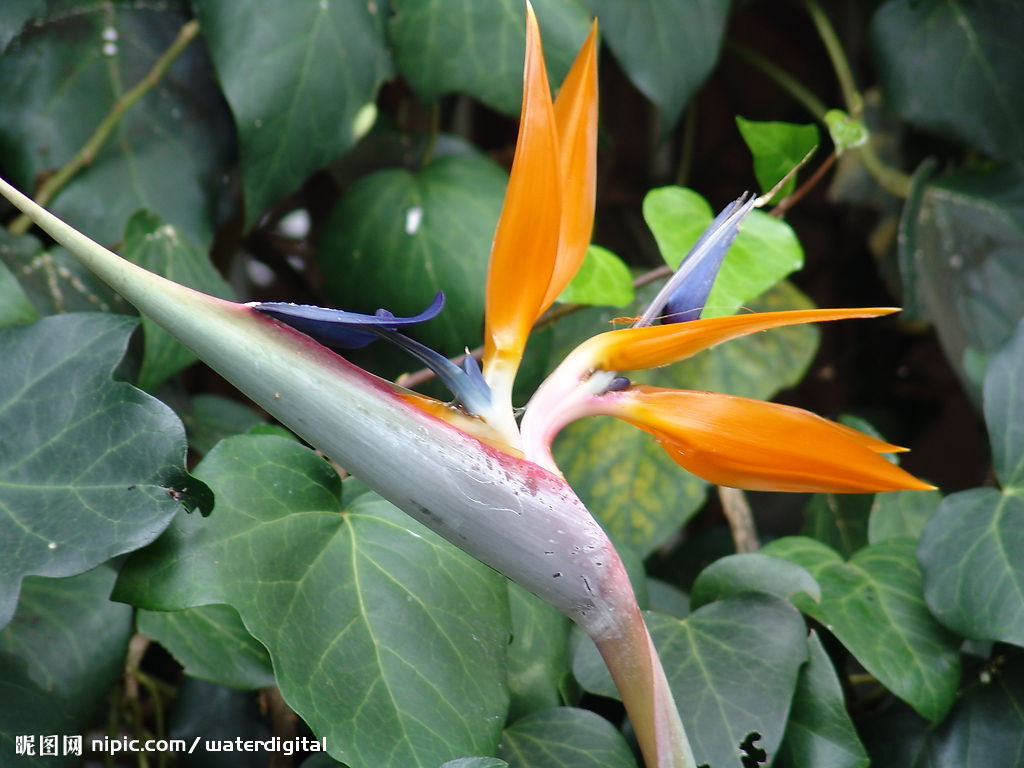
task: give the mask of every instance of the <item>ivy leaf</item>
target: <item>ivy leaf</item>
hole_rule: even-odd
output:
[[[868,532],[868,541],[873,544],[887,539],[904,537],[916,540],[920,538],[925,525],[936,512],[942,498],[941,491],[897,491],[876,494],[870,512]]]
[[[392,73],[384,39],[380,5],[362,0],[293,0],[284,4],[271,0],[252,0],[241,5],[233,0],[196,0],[196,10],[223,89],[237,125],[245,201],[245,221],[248,228],[270,204],[295,191],[308,175],[335,160],[358,138],[357,127],[365,132],[360,110],[374,101],[380,83]]]
[[[927,175],[919,176],[919,186],[907,207],[901,223],[900,268],[904,285],[935,325],[946,355],[974,396],[979,395],[979,380],[968,373],[972,357],[986,357],[994,352],[1011,336],[1024,312],[1024,268],[1018,255],[1024,247],[1024,166],[1009,166],[992,170],[966,170],[950,173],[929,182]]]
[[[911,0],[889,0],[876,11],[871,24],[876,69],[888,105],[910,124],[1004,159],[1017,160],[1024,158],[1024,105],[1018,95],[1024,90],[1024,51],[1018,43],[1024,36],[1024,17],[1014,0],[996,0],[980,4],[955,0],[942,3],[918,3]]]
[[[206,520],[180,515],[162,538],[129,561],[119,579],[115,597],[149,609],[172,610],[223,602],[237,609],[248,631],[270,651],[278,686],[287,702],[328,745],[331,756],[355,768],[432,768],[456,756],[494,752],[508,704],[505,657],[509,633],[505,580],[427,530],[372,493],[363,493],[344,508],[339,501],[341,482],[326,461],[297,442],[277,437],[241,435],[221,441],[195,469],[217,493],[218,513]]]
[[[987,368],[984,383],[984,414],[990,437],[996,473],[1006,492],[1024,491],[1024,318],[1018,324],[1015,333],[991,359]]]
[[[480,156],[450,156],[437,159],[416,173],[396,169],[381,171],[365,176],[351,188],[326,220],[316,255],[327,279],[325,289],[335,305],[350,311],[371,313],[383,306],[400,316],[418,314],[443,289],[448,301],[442,314],[416,328],[414,335],[429,346],[449,354],[459,354],[481,336],[484,302],[484,289],[489,251],[503,200],[507,176],[498,166]]]
[[[233,435],[244,433],[258,426],[268,426],[263,418],[252,408],[234,399],[212,394],[198,394],[189,401],[187,410],[180,414],[186,429],[190,448],[201,454],[207,454],[220,440]]]
[[[593,513],[617,541],[621,541],[642,556],[648,555],[691,517],[704,502],[707,484],[679,467],[649,435],[617,420],[599,417],[574,422],[562,431],[555,444],[555,457],[570,483]],[[676,365],[634,376],[640,382],[666,387],[717,391],[763,399],[799,381],[810,362],[817,346],[817,330],[804,325],[733,340]],[[565,317],[554,327],[555,341],[552,359],[560,359],[580,341],[609,326],[611,319],[621,312],[593,309]],[[757,311],[811,307],[809,299],[784,282],[750,305]],[[638,302],[621,313],[640,314],[658,286],[639,291]]]
[[[807,658],[804,622],[789,603],[773,595],[748,593],[705,605],[683,620],[651,612],[644,615],[664,667],[698,763],[720,766],[736,766],[739,746],[753,732],[761,733],[761,747],[773,757],[781,741],[800,667]],[[579,683],[590,692],[617,698],[618,694],[593,642],[586,640],[578,646],[572,666]]]
[[[960,678],[959,639],[943,628],[929,611],[924,601],[921,573],[914,552],[914,542],[907,539],[892,539],[860,549],[845,563],[834,550],[804,537],[788,537],[769,543],[762,551],[797,563],[808,569],[821,586],[822,594],[819,604],[796,595],[794,602],[805,612],[829,628],[867,670],[897,696],[908,702],[923,716],[934,722],[940,721],[953,703]]]
[[[887,707],[866,723],[865,731],[873,768],[962,768],[966,766],[987,766],[1009,768],[1019,763],[1019,756],[1024,754],[1024,656],[1017,653],[999,657],[983,665],[974,664],[968,671],[964,687],[949,715],[938,725],[931,724],[903,707]]]
[[[869,131],[864,122],[853,118],[843,110],[831,109],[826,112],[823,118],[830,135],[836,154],[841,155],[848,150],[867,143],[870,136]]]
[[[797,124],[782,122],[751,121],[737,115],[736,122],[742,137],[753,157],[755,174],[762,193],[766,193],[799,164],[817,147],[819,140],[818,127],[813,124]],[[797,182],[794,175],[782,186],[773,199],[778,200],[792,193]]]
[[[805,593],[814,600],[820,600],[821,589],[809,572],[800,566],[777,557],[756,553],[748,553],[727,556],[716,561],[702,571],[694,582],[690,595],[690,608],[694,609],[715,601],[752,591],[766,592],[788,600],[792,594]]]
[[[509,764],[503,760],[491,757],[463,757],[448,761],[442,764],[439,768],[508,768]]]
[[[71,578],[55,579],[28,576],[23,583],[21,601],[13,618],[0,635],[0,749],[5,754],[15,754],[15,734],[81,734],[102,710],[111,686],[123,672],[124,658],[132,632],[132,612],[128,606],[112,602],[108,598],[116,574],[113,568],[104,565]],[[61,761],[53,757],[26,757],[18,757],[18,765],[38,766],[73,765],[80,761],[76,758]]]
[[[184,429],[168,407],[125,383],[111,381],[110,374],[122,356],[135,323],[126,317],[96,314],[47,317],[31,325],[0,330],[0,356],[9,363],[0,368],[0,431],[4,436],[0,462],[0,626],[6,624],[13,611],[24,575],[65,576],[81,573],[114,556],[137,549],[158,537],[182,503],[208,511],[213,502],[207,487],[188,475],[182,465],[185,451]]]
[[[832,663],[816,633],[812,631],[808,637],[808,662],[801,670],[794,697],[790,717],[775,766],[782,768],[809,766],[816,768],[866,768],[869,764],[868,756],[847,711],[842,688]]]
[[[173,707],[168,717],[168,737],[184,740],[190,746],[196,738],[233,742],[237,739],[266,741],[274,736],[257,699],[253,694],[236,690],[186,676],[176,691]],[[267,753],[256,752],[216,751],[203,749],[199,761],[201,768],[267,768]],[[186,768],[191,768],[192,761],[182,761]],[[332,766],[339,765],[331,760]]]
[[[388,30],[398,69],[422,101],[430,104],[446,93],[461,91],[510,116],[519,114],[522,94],[522,77],[525,48],[525,6],[515,0],[493,0],[467,3],[460,0],[390,0],[393,13]],[[562,81],[588,32],[590,20],[585,7],[577,0],[538,0],[534,5],[543,37],[547,68],[554,87]]]
[[[749,215],[728,252],[710,293],[702,317],[728,316],[803,265],[803,251],[798,238],[788,224],[761,211],[755,209]],[[679,187],[664,187],[650,191],[643,201],[643,215],[655,238],[665,262],[675,270],[714,217],[706,200],[694,191]]]
[[[591,711],[572,708],[556,708],[533,713],[518,720],[504,731],[498,755],[512,768],[532,768],[542,765],[546,768],[635,768],[637,764],[624,737],[611,723]]]
[[[4,263],[0,260],[0,328],[12,325],[29,323],[38,319],[38,314],[15,277]],[[0,244],[0,249],[4,248]]]
[[[138,631],[156,641],[170,652],[190,676],[233,688],[245,690],[267,687],[275,684],[271,662],[265,648],[248,633],[236,610],[227,605],[212,604],[178,611],[139,611],[137,618]]]
[[[513,721],[532,712],[556,707],[561,703],[569,672],[568,644],[569,640],[569,621],[563,614],[512,582],[508,582],[512,635],[508,648],[508,683],[511,695],[508,719]]]
[[[128,221],[124,237],[125,243],[122,255],[127,259],[149,270],[182,284],[221,298],[234,299],[234,292],[218,273],[205,253],[189,244],[173,226],[162,224],[159,218],[146,211],[139,211]],[[152,391],[169,377],[195,361],[195,355],[148,317],[143,314],[142,319],[145,347],[137,383],[141,389]]]
[[[45,11],[45,0],[8,0],[4,9],[4,14],[0,16],[0,53],[1,55],[11,40],[17,36],[24,26],[30,19],[42,15]]]
[[[228,190],[224,178],[234,150],[230,114],[214,81],[205,47],[194,41],[179,55],[157,84],[122,116],[94,159],[61,190],[49,207],[55,214],[101,243],[119,241],[129,215],[145,207],[183,231],[190,240],[205,247],[210,243]],[[40,23],[29,26],[0,58],[0,89],[6,102],[20,107],[7,111],[0,127],[0,146],[7,171],[23,189],[33,190],[38,180],[69,162],[110,113],[118,99],[146,76],[160,55],[169,48],[189,16],[174,5],[113,3],[79,4],[70,12],[51,3]]]
[[[566,303],[623,307],[633,302],[635,298],[631,275],[628,267],[617,255],[600,246],[590,245],[579,270],[557,299],[559,302]]]
[[[673,0],[584,0],[600,21],[603,33],[613,53],[634,85],[659,108],[663,133],[667,133],[675,124],[685,106],[710,74],[717,61],[730,8],[730,0],[694,0],[684,3]]]

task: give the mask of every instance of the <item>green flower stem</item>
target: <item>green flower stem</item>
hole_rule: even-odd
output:
[[[828,109],[826,105],[794,77],[770,60],[742,44],[729,39],[726,43],[726,49],[733,53],[762,72],[788,93],[798,102],[805,107],[816,120],[823,122],[824,116]]]
[[[836,33],[827,16],[815,0],[804,0],[807,9],[830,58],[834,70],[842,91],[847,111],[852,117],[859,120],[863,112],[863,99],[856,87],[850,65]]]
[[[35,196],[40,205],[47,205],[65,185],[82,169],[91,164],[127,111],[147,93],[158,84],[172,63],[199,33],[199,21],[191,20],[182,27],[174,41],[158,59],[148,73],[132,88],[117,99],[108,113],[88,139],[69,162],[48,178],[39,188]],[[8,229],[11,234],[20,235],[26,233],[32,225],[31,219],[23,213],[11,222]]]

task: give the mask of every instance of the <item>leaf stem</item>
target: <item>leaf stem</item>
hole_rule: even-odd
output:
[[[823,121],[828,106],[794,77],[770,60],[739,42],[732,40],[727,40],[726,49],[733,53],[759,70],[792,96],[798,102],[818,121]]]
[[[35,196],[36,201],[41,205],[47,205],[65,185],[81,170],[92,163],[129,108],[158,84],[172,63],[199,33],[199,22],[194,19],[183,25],[174,41],[157,60],[147,74],[133,87],[118,98],[90,137],[69,161],[41,184]],[[27,215],[23,214],[12,221],[8,228],[10,233],[18,235],[26,233],[33,224]]]
[[[825,13],[816,0],[804,0],[805,6],[827,51],[842,92],[847,111],[855,119],[860,119],[863,112],[863,99],[856,86],[850,65],[833,26]]]

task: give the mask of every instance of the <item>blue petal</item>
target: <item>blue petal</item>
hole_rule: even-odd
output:
[[[439,314],[444,304],[444,292],[438,292],[430,306],[419,314],[411,317],[397,317],[387,310],[379,308],[373,316],[335,309],[281,302],[254,302],[247,305],[258,311],[269,315],[310,336],[322,344],[339,349],[358,349],[366,346],[381,337],[371,329],[379,328],[394,331],[401,327],[431,320]]]
[[[676,272],[657,295],[643,315],[634,324],[635,328],[650,325],[659,316],[664,323],[683,322],[699,318],[726,254],[739,230],[740,225],[752,209],[757,199],[754,195],[745,194],[721,211],[692,247]]]

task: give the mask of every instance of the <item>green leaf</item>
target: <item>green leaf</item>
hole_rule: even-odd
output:
[[[393,15],[388,31],[398,69],[422,101],[429,103],[450,92],[463,91],[507,115],[517,115],[520,109],[525,45],[525,5],[515,0],[491,0],[482,3],[459,0],[390,0]],[[543,37],[546,65],[554,87],[561,82],[588,33],[589,15],[579,0],[538,0],[534,5]]]
[[[628,266],[616,255],[607,249],[591,244],[577,273],[558,298],[558,302],[622,307],[632,303],[635,298],[631,275]]]
[[[39,240],[32,235],[12,236],[0,228],[0,259],[14,274],[36,314],[51,314],[80,311],[116,311],[126,313],[133,311],[128,304],[84,267],[65,249],[56,246],[45,252]]]
[[[90,571],[63,580],[28,576],[23,583],[21,600],[12,621],[0,634],[0,748],[3,754],[14,754],[14,734],[80,734],[103,709],[110,688],[123,672],[124,658],[132,632],[132,610],[127,606],[112,602],[108,598],[116,573],[109,565],[103,565]],[[17,765],[34,765],[33,760],[17,758]],[[52,757],[37,761],[42,765],[56,765]]]
[[[508,717],[511,721],[535,711],[557,707],[562,701],[569,670],[568,643],[570,626],[567,617],[546,603],[512,582],[508,582],[512,635],[508,648],[508,685],[511,696]]]
[[[159,218],[146,211],[139,211],[129,221],[125,229],[123,257],[151,271],[199,291],[226,299],[234,299],[234,292],[219,274],[204,252],[188,243],[181,233],[172,226],[163,224]],[[195,355],[144,314],[142,319],[145,347],[137,383],[141,389],[152,391],[169,377],[196,361]]]
[[[495,164],[478,156],[451,156],[438,159],[416,173],[396,169],[370,173],[353,186],[327,218],[316,255],[327,278],[325,289],[333,302],[348,310],[370,313],[383,306],[398,315],[416,314],[430,303],[437,291],[444,290],[448,303],[438,318],[417,327],[414,335],[426,344],[449,354],[458,354],[468,345],[474,345],[481,335],[488,257],[502,203],[507,176]]]
[[[874,497],[870,494],[815,494],[808,503],[805,509],[805,524],[803,533],[820,541],[835,549],[845,557],[849,557],[868,543],[868,525]]]
[[[593,712],[572,708],[556,708],[534,713],[518,720],[504,731],[498,755],[512,768],[635,768],[637,764],[629,747],[621,733],[609,722]]]
[[[950,173],[930,182],[926,181],[916,209],[907,208],[902,225],[900,256],[902,277],[907,291],[917,291],[915,299],[934,323],[947,356],[967,384],[977,395],[977,383],[964,370],[971,355],[988,355],[996,351],[1014,331],[1020,318],[1024,316],[1024,268],[1018,255],[1024,248],[1024,166],[1010,166],[994,170],[967,170]]]
[[[600,21],[602,31],[613,53],[634,85],[659,108],[663,133],[669,131],[675,124],[685,106],[711,73],[717,61],[730,8],[730,0],[693,0],[683,3],[672,0],[584,0]]]
[[[968,670],[967,681],[952,711],[940,725],[934,726],[903,707],[885,708],[865,724],[872,768],[961,768],[965,766],[992,766],[996,768],[1013,768],[1020,763],[1020,755],[1024,754],[1024,658],[1018,653],[999,657],[982,665],[975,664]]]
[[[872,19],[871,30],[875,54],[875,65],[888,106],[913,125],[1004,159],[1024,159],[1024,104],[1018,95],[1024,90],[1024,52],[1018,42],[1024,37],[1024,15],[1015,0],[992,0],[982,3],[953,0],[941,3],[920,3],[909,0],[891,0],[881,6]]]
[[[818,768],[867,768],[869,759],[847,711],[841,685],[831,661],[816,633],[812,631],[808,638],[808,662],[801,670],[793,700],[792,709],[778,757],[774,764],[778,768],[799,768],[803,766]]]
[[[918,556],[925,576],[925,596],[929,606],[944,625],[964,636],[977,639],[1000,640],[1024,646],[1024,564],[1020,556],[1024,542],[1024,499],[1017,495],[1002,494],[991,488],[979,488],[949,495],[942,501],[936,514],[925,527]]]
[[[647,578],[648,603],[651,610],[679,618],[685,618],[690,612],[690,599],[688,595],[676,586],[654,578]]]
[[[612,536],[645,557],[697,512],[706,495],[706,483],[680,468],[649,435],[617,420],[600,417],[575,422],[562,431],[555,445],[555,458],[575,490]],[[637,381],[666,387],[720,391],[747,397],[769,398],[782,388],[796,384],[812,359],[817,343],[817,329],[807,326],[781,329],[732,341],[670,367],[636,375]],[[623,312],[584,310],[562,319],[555,327],[554,359],[560,359],[580,341],[607,327],[617,314],[640,314],[658,286],[640,291],[637,303]],[[809,300],[785,282],[751,304],[756,311],[809,307]]]
[[[682,620],[651,612],[644,614],[698,762],[718,767],[736,765],[740,745],[753,731],[761,734],[760,746],[774,756],[782,738],[799,669],[807,657],[805,624],[795,609],[785,601],[772,595],[747,593],[706,605]],[[592,693],[618,698],[618,694],[594,644],[588,639],[580,644],[573,659],[573,671],[581,685]]]
[[[773,286],[786,276],[802,267],[803,251],[798,239],[788,224],[761,211],[755,210],[748,216],[727,255],[711,291],[702,317],[729,315]],[[664,187],[648,192],[643,204],[643,215],[654,235],[662,255],[668,265],[675,270],[713,218],[712,211],[706,200],[694,191],[678,187]]]
[[[45,11],[45,0],[7,0],[4,6],[4,12],[0,17],[0,55],[11,41],[15,38],[30,19],[42,15]]]
[[[806,567],[820,584],[822,595],[819,603],[797,598],[799,607],[830,629],[866,669],[891,691],[933,722],[940,721],[953,703],[960,678],[959,639],[943,628],[929,611],[924,602],[921,573],[914,554],[915,543],[907,539],[892,539],[860,549],[848,562],[842,562],[832,550],[811,540],[780,539],[765,546],[762,552],[791,560]]]
[[[925,525],[935,513],[942,499],[941,491],[913,491],[909,490],[875,494],[871,509],[868,530],[868,541],[873,544],[887,539],[904,537],[916,540],[920,538]]]
[[[0,434],[4,435],[0,457],[0,624],[5,625],[13,612],[22,578],[27,575],[66,576],[83,572],[116,555],[137,549],[157,537],[183,503],[208,509],[213,504],[207,488],[187,474],[182,464],[185,451],[184,430],[175,415],[163,404],[127,384],[110,380],[111,373],[123,354],[135,323],[127,318],[96,314],[48,317],[32,325],[0,329],[0,358],[9,362],[0,368]]]
[[[231,118],[214,80],[204,45],[195,41],[182,52],[154,88],[124,114],[91,163],[72,179],[48,207],[58,216],[100,242],[117,242],[130,215],[141,208],[150,209],[204,247],[209,244],[228,189],[224,178],[233,153]],[[31,190],[37,181],[69,162],[108,115],[118,99],[144,78],[160,55],[169,48],[189,16],[168,4],[80,3],[69,12],[50,5],[44,20],[27,28],[17,43],[0,57],[0,90],[7,103],[20,105],[17,110],[7,110],[0,126],[0,148],[7,171],[23,189]]]
[[[279,688],[287,702],[327,744],[332,756],[355,768],[434,767],[456,756],[494,751],[508,704],[505,657],[509,634],[505,580],[368,492],[344,508],[339,503],[340,481],[327,462],[297,442],[271,436],[236,436],[220,442],[195,470],[217,492],[218,513],[205,520],[182,514],[156,544],[129,560],[118,583],[116,597],[149,609],[174,610],[212,603],[227,603],[237,610],[250,633],[270,651]]]
[[[295,191],[309,174],[327,165],[349,148],[357,137],[355,128],[365,105],[374,102],[379,85],[392,73],[384,38],[380,4],[354,0],[293,0],[284,4],[271,0],[255,0],[242,4],[229,0],[196,0],[196,10],[216,68],[218,78],[233,113],[237,129],[245,199],[245,218],[247,229],[270,204]]]
[[[847,150],[867,143],[870,136],[869,131],[864,122],[854,119],[847,113],[838,109],[831,109],[826,112],[823,118],[827,127],[837,155],[841,155]]]
[[[190,448],[202,454],[208,453],[220,440],[233,435],[244,433],[257,426],[265,424],[264,419],[252,408],[234,399],[212,394],[200,393],[189,401],[187,412],[180,414],[188,436]]]
[[[990,360],[985,376],[983,397],[984,413],[992,447],[993,459],[996,473],[1006,492],[1024,491],[1024,318],[1018,324],[1015,333]]]
[[[138,631],[157,641],[170,652],[190,676],[238,689],[256,689],[270,686],[275,684],[270,658],[265,648],[248,633],[236,610],[229,606],[215,604],[178,611],[161,612],[140,610],[137,617]]]
[[[727,556],[716,561],[700,573],[693,585],[690,595],[690,608],[695,609],[706,604],[748,592],[758,591],[776,595],[785,599],[796,593],[805,593],[815,600],[820,600],[820,588],[809,572],[800,566],[777,557],[756,553],[747,553]]]
[[[753,157],[755,174],[762,193],[766,193],[799,164],[817,147],[819,140],[818,127],[813,124],[797,124],[782,122],[764,122],[748,120],[737,115],[736,122],[742,137]],[[773,198],[777,200],[789,194],[795,189],[796,177],[792,176],[780,189]]]
[[[29,323],[37,320],[39,316],[18,281],[4,263],[0,260],[0,328],[12,325]],[[0,244],[0,249],[4,248]]]
[[[441,768],[508,768],[508,763],[501,759],[490,757],[464,757],[448,761],[442,764]]]

